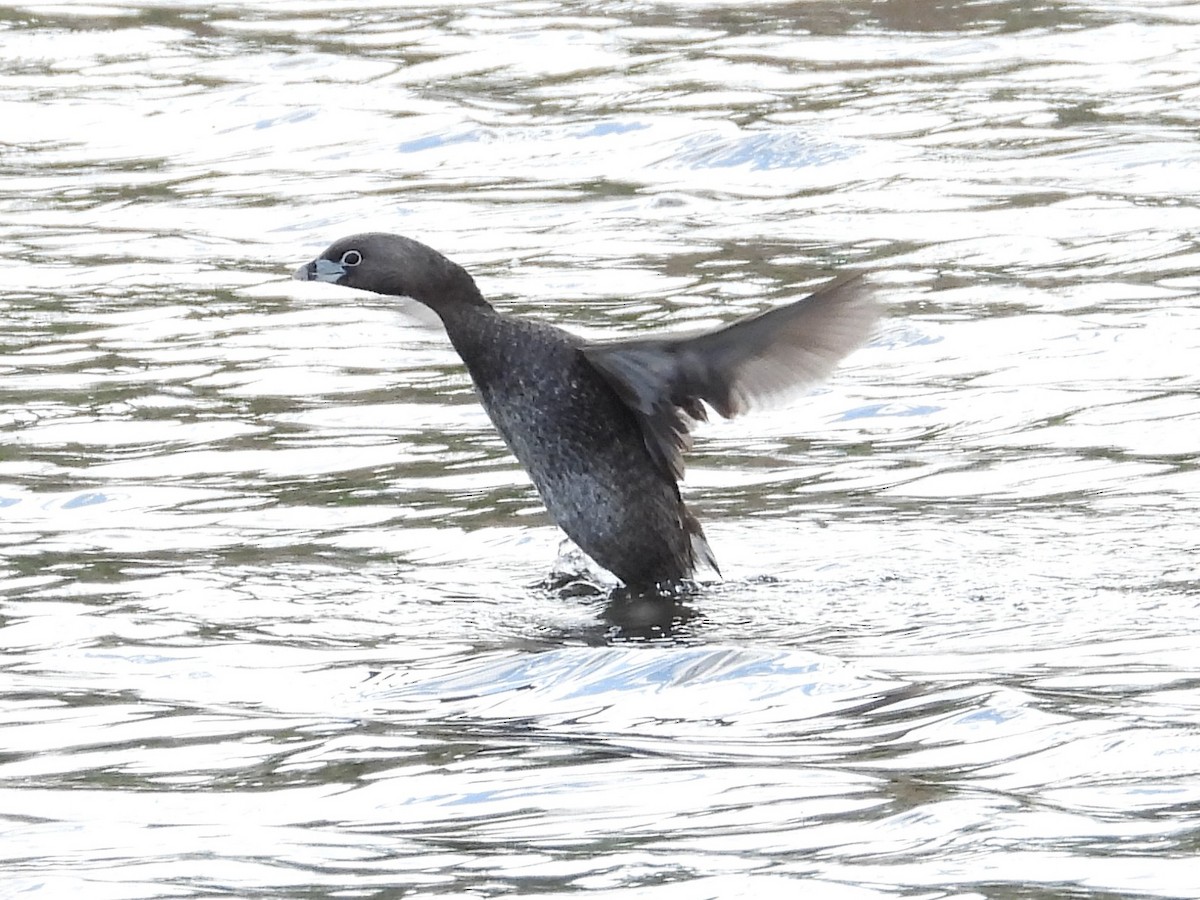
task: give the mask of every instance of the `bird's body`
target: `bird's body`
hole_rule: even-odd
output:
[[[592,558],[627,584],[650,584],[679,580],[692,572],[697,561],[692,539],[704,540],[697,522],[691,534],[681,526],[681,515],[695,522],[684,509],[676,481],[663,478],[651,461],[637,419],[604,378],[586,360],[581,339],[553,326],[470,308],[444,318],[449,339],[465,362],[485,409],[505,441],[529,475],[555,522]]]
[[[298,279],[327,281],[418,300],[435,311],[468,370],[485,409],[512,452],[528,472],[553,519],[590,557],[630,586],[643,587],[689,579],[699,563],[717,567],[702,530],[681,499],[678,484],[692,424],[704,416],[703,400],[725,416],[737,414],[759,399],[821,376],[866,337],[878,311],[860,282],[842,279],[800,302],[694,337],[591,344],[555,326],[504,314],[488,305],[467,272],[430,248],[406,238],[375,233],[344,238],[295,273]]]

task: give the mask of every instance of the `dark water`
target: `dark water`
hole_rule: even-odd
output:
[[[0,896],[89,898],[494,896],[927,898],[1200,897],[1200,365],[1200,13],[1194,4],[985,2],[372,5],[298,3],[40,5],[0,9]],[[664,612],[546,585],[554,570],[577,571],[439,333],[387,300],[286,278],[333,238],[370,228],[412,234],[468,266],[497,305],[602,337],[719,322],[792,298],[836,271],[872,270],[889,306],[880,334],[809,398],[786,411],[704,429],[685,486],[727,576]]]

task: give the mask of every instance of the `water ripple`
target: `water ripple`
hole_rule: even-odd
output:
[[[1200,15],[1182,4],[687,3],[664,6],[249,3],[118,3],[31,5],[0,13],[0,237],[8,260],[0,274],[0,894],[109,898],[474,896],[731,897],[808,893],[822,898],[1197,897],[1196,631],[1200,627],[1197,201]],[[872,270],[889,308],[880,333],[798,406],[701,431],[684,486],[726,575],[663,603],[610,598],[568,550],[488,422],[438,327],[392,299],[288,281],[288,272],[340,234],[371,229],[412,233],[466,265],[498,306],[600,338],[705,327],[794,298],[837,271]]]

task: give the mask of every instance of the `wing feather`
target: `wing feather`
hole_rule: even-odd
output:
[[[868,339],[881,311],[872,286],[859,274],[838,277],[804,299],[739,321],[718,329],[694,335],[590,345],[583,352],[639,418],[647,448],[658,465],[677,480],[684,474],[683,453],[691,448],[691,429],[706,418],[704,403],[726,418],[777,404],[827,376],[844,356]]]

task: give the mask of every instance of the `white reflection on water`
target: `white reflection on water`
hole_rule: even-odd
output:
[[[1200,762],[1196,752],[1200,410],[1195,112],[1200,94],[1200,19],[1191,7],[1160,4],[690,3],[663,7],[295,4],[30,6],[8,10],[0,24],[0,234],[7,262],[0,270],[0,856],[5,892],[90,897],[568,895],[665,898],[806,893],[821,897],[1194,897]],[[472,397],[460,365],[438,334],[389,300],[287,281],[291,268],[340,235],[369,228],[409,232],[468,265],[497,304],[599,337],[720,322],[794,296],[835,270],[870,268],[884,284],[892,313],[877,339],[796,409],[705,429],[691,458],[686,493],[703,518],[727,578],[664,607],[626,605],[585,587],[549,588],[560,539]]]

